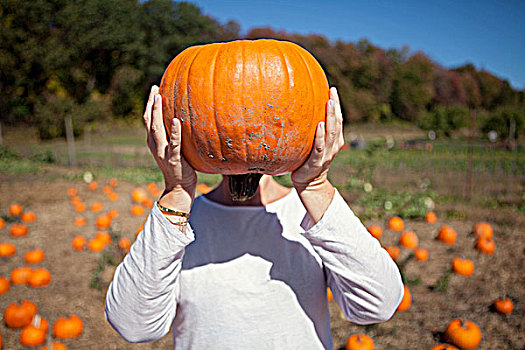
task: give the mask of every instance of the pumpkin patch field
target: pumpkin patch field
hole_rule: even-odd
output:
[[[389,141],[374,130],[362,132],[368,142],[366,149],[348,147],[339,154],[330,171],[330,178],[373,236],[378,239],[400,268],[405,286],[405,296],[393,317],[385,323],[362,326],[345,321],[339,308],[328,290],[334,349],[525,349],[525,228],[524,154],[509,154],[502,150],[473,155],[474,163],[470,193],[465,197],[466,157],[460,145],[452,152],[445,142],[415,150],[407,147],[406,140],[421,137],[416,130],[401,130],[394,135],[395,147],[388,146]],[[171,333],[151,344],[128,344],[110,327],[104,316],[105,292],[117,265],[128,252],[151,208],[163,189],[162,178],[146,148],[144,131],[138,128],[133,130],[99,131],[77,142],[77,167],[68,166],[66,142],[41,143],[31,139],[22,143],[17,130],[7,130],[0,156],[0,349],[107,349],[173,349]],[[207,192],[219,181],[219,176],[199,174],[199,193]],[[492,165],[508,161],[513,172],[504,176],[502,172],[486,172]],[[290,185],[289,176],[277,177],[281,184]]]

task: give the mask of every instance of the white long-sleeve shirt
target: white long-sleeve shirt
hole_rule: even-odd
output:
[[[196,198],[191,213],[190,224],[183,235],[154,205],[141,233],[129,253],[117,268],[106,295],[106,318],[122,337],[131,342],[145,342],[157,340],[167,334],[173,325],[174,349],[333,349],[326,293],[328,285],[347,319],[358,324],[369,324],[389,320],[403,296],[403,288],[398,268],[376,239],[371,236],[337,191],[322,219],[316,225],[312,225],[296,191],[292,190],[287,196],[265,206],[228,206],[216,203],[203,196]]]

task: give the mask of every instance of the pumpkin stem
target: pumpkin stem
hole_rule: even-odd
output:
[[[258,189],[259,181],[263,174],[255,173],[247,173],[249,174],[233,175],[228,175],[229,183],[229,188],[231,195],[232,200],[241,202],[249,199],[253,197]]]

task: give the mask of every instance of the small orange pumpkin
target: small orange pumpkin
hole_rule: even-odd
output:
[[[418,237],[415,232],[411,231],[404,231],[400,236],[399,244],[402,246],[407,247],[405,248],[413,249],[417,248],[418,244],[419,244]]]
[[[104,245],[112,243],[111,242],[111,237],[109,233],[107,232],[100,231],[98,232],[97,233],[95,239],[97,239],[101,241]]]
[[[14,244],[6,242],[2,242],[4,243],[0,243],[0,257],[9,257],[15,254],[16,252],[16,248]]]
[[[473,230],[473,234],[478,238],[487,238],[492,239],[493,237],[493,229],[491,225],[489,223],[485,222],[479,222],[474,225]]]
[[[118,200],[118,194],[114,192],[113,192],[108,195],[108,199],[111,201],[113,201],[113,202]]]
[[[385,246],[384,248],[388,253],[393,260],[395,260],[399,257],[400,253],[400,248],[396,246]]]
[[[507,297],[503,298],[500,298],[496,299],[493,303],[494,310],[501,314],[507,315],[511,314],[514,308],[513,302]]]
[[[102,188],[102,193],[106,194],[107,195],[108,195],[113,192],[113,188],[109,185],[107,185]]]
[[[455,230],[451,227],[447,225],[442,225],[438,232],[436,239],[441,241],[442,242],[450,245],[455,244],[457,238],[457,234]]]
[[[8,279],[6,277],[0,276],[0,295],[1,295],[9,291],[10,289],[10,283]]]
[[[96,191],[98,188],[98,183],[96,181],[92,181],[88,184],[88,188],[93,191]]]
[[[426,261],[428,258],[429,254],[427,249],[423,248],[416,248],[414,252],[414,254],[415,258],[419,261]]]
[[[126,252],[129,252],[131,245],[131,243],[129,239],[125,237],[124,237],[120,239],[118,244],[119,248],[120,248]]]
[[[76,217],[74,220],[74,225],[80,227],[86,226],[87,225],[87,221],[85,217]]]
[[[109,215],[106,214],[98,216],[95,223],[97,228],[101,230],[109,228],[111,225],[111,218]]]
[[[78,203],[82,203],[83,202],[81,197],[76,195],[72,197],[71,196],[70,203],[74,205]]]
[[[141,202],[142,205],[147,208],[152,208],[154,204],[154,202],[151,198],[147,198]]]
[[[87,208],[85,203],[81,202],[77,202],[79,203],[75,203],[74,206],[75,211],[79,213],[85,212]]]
[[[88,246],[91,251],[96,252],[102,251],[105,247],[105,243],[102,240],[95,238],[91,239],[90,239],[88,243]]]
[[[11,271],[10,278],[12,284],[17,285],[21,285],[26,284],[29,278],[32,273],[32,269],[30,267],[24,266],[26,267],[22,267],[16,268]]]
[[[109,185],[112,187],[116,187],[118,184],[118,180],[115,178],[111,178],[109,181]]]
[[[100,202],[93,202],[90,208],[92,212],[97,213],[101,212],[103,209],[103,204]]]
[[[400,312],[408,310],[410,308],[412,300],[410,291],[406,285],[404,285],[404,294],[402,299],[396,311],[400,311]]]
[[[153,197],[158,197],[160,196],[162,192],[161,191],[156,184],[157,183],[151,182],[147,184],[147,186],[148,190]]]
[[[0,219],[0,229],[2,229],[5,225],[5,220],[1,218]]]
[[[4,314],[4,321],[7,327],[16,329],[18,328],[22,328],[30,324],[33,318],[37,312],[37,308],[36,304],[27,300],[23,300],[19,303],[15,302],[11,304],[5,309]]]
[[[398,216],[394,216],[390,218],[388,222],[388,226],[391,230],[401,232],[404,228],[404,224],[403,220],[399,217]]]
[[[81,318],[75,315],[69,315],[69,318],[61,317],[54,323],[53,328],[53,336],[58,339],[76,338],[82,334],[83,328],[83,323]]]
[[[475,267],[473,262],[469,259],[464,259],[457,257],[452,260],[452,271],[456,273],[463,276],[469,276],[473,274],[475,270]]]
[[[374,348],[374,343],[372,339],[368,336],[364,334],[355,334],[350,336],[347,340],[347,342],[345,348],[347,350],[373,350]]]
[[[21,224],[13,224],[11,227],[10,234],[15,237],[19,237],[27,235],[27,234],[29,231],[29,230],[28,226]]]
[[[134,188],[131,193],[132,200],[137,203],[141,203],[148,198],[148,196],[145,190],[141,188]]]
[[[20,204],[14,203],[16,204],[11,204],[8,209],[9,214],[13,216],[18,216],[22,213],[23,209],[23,208]]]
[[[53,342],[52,341],[50,349],[47,345],[40,349],[43,350],[68,350],[68,349],[64,344],[57,342]]]
[[[72,245],[73,249],[77,250],[79,251],[84,250],[86,243],[86,238],[82,236],[78,235],[73,238]]]
[[[469,320],[464,320],[459,318],[451,321],[448,325],[444,334],[446,340],[459,347],[462,349],[475,349],[480,343],[482,338],[482,334],[480,328],[473,322]]]
[[[51,275],[49,271],[47,269],[43,268],[35,268],[29,276],[27,280],[27,284],[32,287],[43,287],[49,285],[51,281]]]
[[[78,192],[76,188],[70,187],[66,190],[67,195],[72,197],[77,195]]]
[[[39,248],[35,248],[37,249],[31,250],[26,252],[24,258],[27,264],[37,264],[43,261],[45,257],[45,254],[43,250]]]
[[[495,243],[492,239],[484,237],[480,237],[476,242],[475,247],[475,249],[487,255],[491,255],[494,253],[495,249]]]
[[[433,224],[437,221],[437,217],[435,213],[431,211],[429,213],[428,211],[426,215],[425,216],[425,221],[428,223]]]
[[[135,216],[141,216],[144,212],[144,207],[140,205],[132,205],[130,209],[131,214]]]
[[[373,225],[369,226],[368,229],[367,229],[371,235],[377,239],[379,239],[382,237],[383,231],[381,227],[377,225]]]
[[[21,220],[24,222],[34,222],[36,218],[36,216],[34,212],[32,211],[24,211],[21,216]]]
[[[41,319],[39,315],[35,315],[32,322],[28,325],[23,328],[20,334],[20,343],[25,346],[38,346],[44,343],[46,339],[46,334],[49,327],[47,321]]]

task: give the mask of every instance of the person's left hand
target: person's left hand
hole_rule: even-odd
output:
[[[328,181],[327,175],[330,166],[337,153],[344,146],[343,127],[343,121],[339,98],[335,87],[330,88],[330,97],[326,109],[326,122],[320,122],[317,127],[316,134],[313,147],[309,157],[299,168],[292,172],[291,177],[294,186],[299,193],[307,189],[319,187]]]

